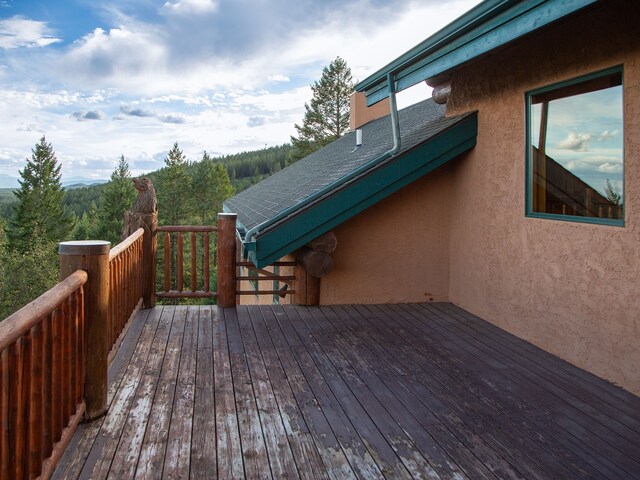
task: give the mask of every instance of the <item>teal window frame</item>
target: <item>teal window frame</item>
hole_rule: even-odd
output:
[[[620,219],[561,214],[546,213],[533,211],[533,163],[531,157],[531,120],[532,98],[534,96],[614,74],[620,74],[623,99],[621,107],[623,123],[622,129],[623,147],[623,153],[622,190],[626,200],[625,175],[626,163],[624,147],[625,126],[624,121],[624,72],[622,64],[613,67],[583,75],[525,92],[525,105],[526,115],[525,134],[526,138],[525,143],[525,216],[529,218],[556,220],[571,222],[592,224],[621,227],[625,226],[626,205],[622,204],[622,214]]]

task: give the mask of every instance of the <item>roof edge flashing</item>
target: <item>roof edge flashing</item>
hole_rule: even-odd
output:
[[[368,106],[378,103],[386,98],[386,74],[390,72],[395,75],[397,91],[401,91],[423,81],[451,73],[459,67],[500,47],[508,44],[599,1],[597,0],[487,0],[474,8],[358,84],[355,90],[365,93]]]

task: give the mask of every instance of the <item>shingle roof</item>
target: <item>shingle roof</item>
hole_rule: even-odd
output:
[[[225,202],[224,210],[238,214],[238,230],[243,237],[243,251],[258,268],[268,265],[379,201],[474,146],[477,133],[477,116],[475,112],[453,117],[446,117],[444,107],[429,99],[399,111],[401,146],[397,155],[387,157],[383,156],[394,146],[390,114],[363,126],[363,146],[355,147],[355,132],[349,133],[327,146],[233,197]],[[246,233],[255,227],[250,236]]]
[[[363,125],[363,145],[355,149],[355,132],[348,133],[336,141],[304,158],[240,193],[225,202],[226,210],[238,214],[238,222],[247,230],[274,217],[281,211],[298,203],[313,194],[320,191],[390,149],[393,144],[390,115]],[[457,122],[462,117],[445,117],[445,108],[429,99],[399,111],[399,118],[401,137],[401,149],[398,155],[402,155]]]

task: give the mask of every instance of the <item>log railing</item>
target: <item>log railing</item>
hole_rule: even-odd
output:
[[[0,323],[0,416],[1,420],[0,443],[0,479],[49,478],[72,436],[85,411],[84,395],[85,335],[84,288],[89,275],[83,271],[76,271],[50,290]]]
[[[217,230],[216,226],[160,226],[157,231],[163,234],[163,248],[164,258],[162,263],[164,268],[163,275],[163,290],[156,291],[156,296],[162,298],[198,298],[217,297],[217,292],[211,290],[210,279],[211,275],[210,260],[211,241],[214,240]],[[188,252],[188,272],[190,277],[185,289],[185,253],[184,244],[185,236],[187,236],[190,248]],[[175,252],[172,252],[172,233],[174,237]],[[198,235],[201,239],[200,252],[198,246]],[[175,275],[175,281],[171,280]],[[173,263],[175,268],[171,269]]]
[[[129,324],[130,320],[141,306],[142,298],[142,254],[144,229],[140,228],[109,252],[109,322],[108,326],[109,344],[109,364],[117,349],[117,345],[126,332],[126,328]]]
[[[156,292],[156,296],[162,298],[217,298],[217,305],[224,307],[236,306],[236,214],[228,213],[219,213],[217,226],[161,226],[156,229],[164,235],[163,253],[165,258],[157,264],[164,267],[162,282],[163,290]],[[185,283],[185,270],[184,265],[186,261],[184,251],[185,236],[187,235],[190,247],[188,258],[188,265],[189,279]],[[217,289],[211,289],[212,258],[217,258],[216,275]],[[175,236],[175,281],[172,281],[172,251],[171,236],[172,232]],[[215,239],[217,257],[211,255],[211,242]],[[202,237],[201,249],[198,246],[198,234]]]

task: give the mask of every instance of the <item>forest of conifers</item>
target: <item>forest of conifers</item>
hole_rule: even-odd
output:
[[[159,170],[145,174],[156,186],[158,193],[158,219],[160,225],[177,224],[188,224],[199,225],[215,223],[216,215],[221,209],[223,200],[280,170],[291,161],[291,146],[287,144],[270,148],[213,158],[205,154],[200,159],[186,159],[176,144],[165,161],[167,166]],[[11,249],[6,231],[16,214],[19,202],[13,189],[0,189],[0,320],[35,298],[57,282],[58,272],[57,243],[50,241],[37,242],[27,248]],[[71,227],[61,240],[102,239],[117,244],[121,239],[123,212],[132,206],[136,195],[129,178],[128,165],[123,157],[110,182],[88,186],[78,186],[64,189],[61,202]],[[27,234],[26,243],[33,243],[33,239]]]

